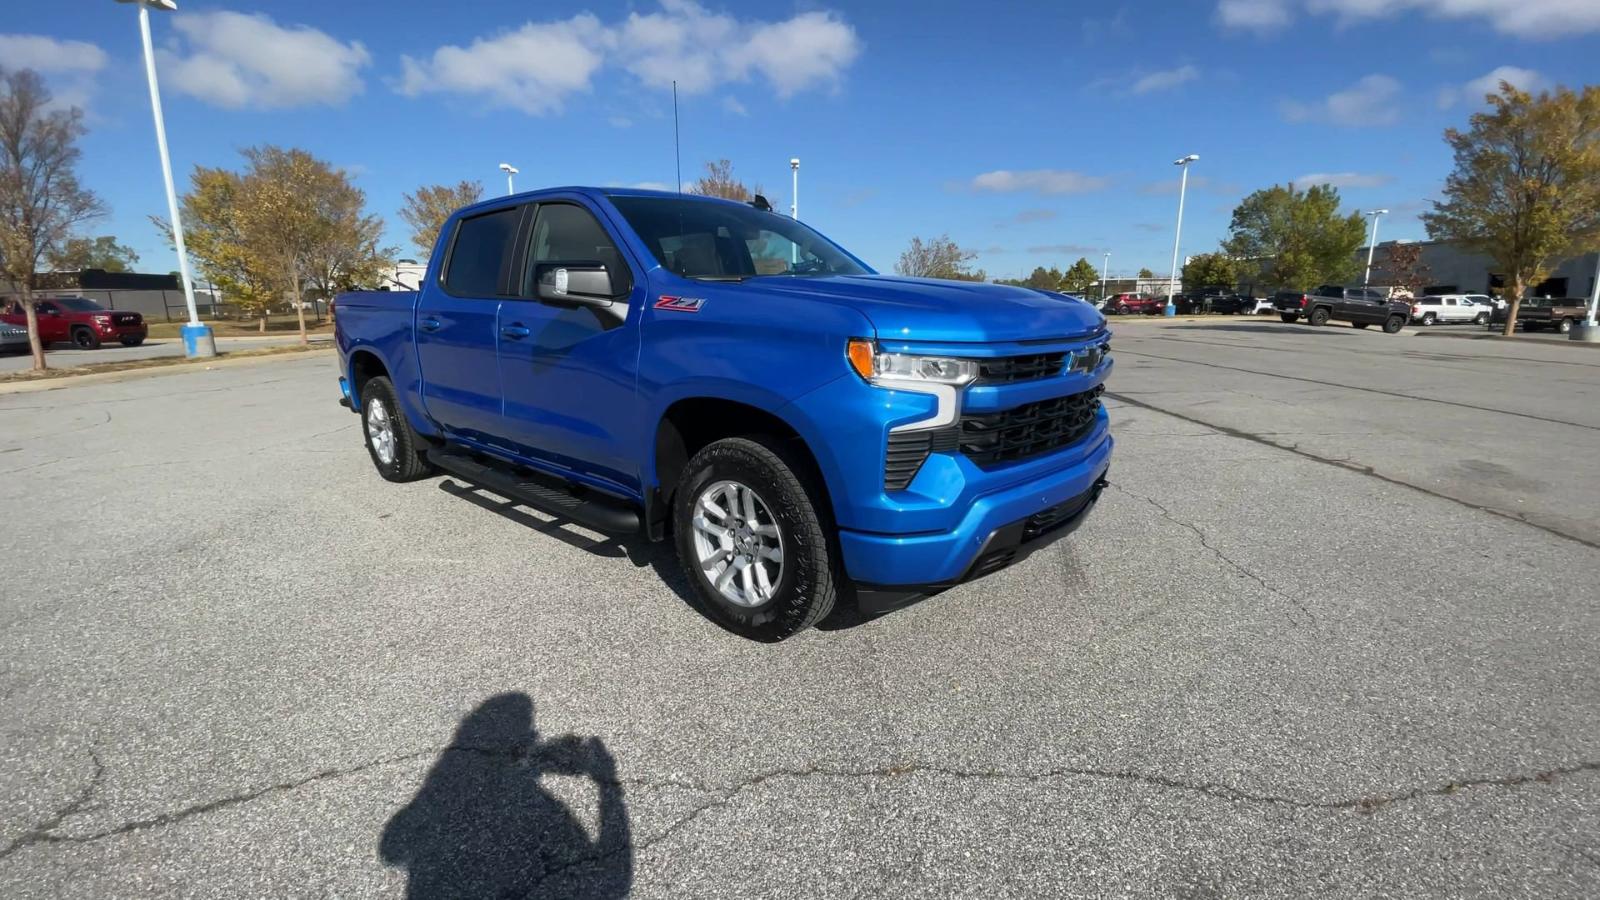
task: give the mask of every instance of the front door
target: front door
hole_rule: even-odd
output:
[[[1381,323],[1386,317],[1386,304],[1378,300],[1379,292],[1365,289],[1350,289],[1345,292],[1345,299],[1343,307],[1343,314],[1349,321],[1363,323]]]
[[[632,491],[638,488],[638,465],[629,452],[639,426],[636,402],[636,365],[638,354],[638,310],[631,286],[642,281],[592,209],[574,200],[539,203],[531,231],[518,296],[501,303],[498,362],[504,393],[504,432],[523,456]],[[542,263],[597,263],[606,265],[617,294],[609,307],[547,304],[533,298],[535,268]]]
[[[498,369],[494,362],[500,305],[511,292],[515,237],[526,209],[525,205],[513,205],[458,220],[448,245],[440,277],[422,285],[414,323],[424,405],[430,417],[454,435],[492,443],[500,427],[502,395]]]

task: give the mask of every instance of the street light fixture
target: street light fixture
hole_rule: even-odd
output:
[[[514,194],[514,176],[519,173],[519,169],[507,163],[503,162],[497,167],[506,174],[507,182],[507,196]]]
[[[1369,250],[1363,280],[1363,287],[1367,287],[1370,282],[1370,275],[1376,242],[1376,238],[1379,217],[1388,213],[1388,209],[1378,209],[1366,213],[1372,218],[1371,235],[1369,241]]]
[[[139,19],[144,59],[160,158],[182,285],[189,319],[181,330],[186,356],[190,358],[214,357],[216,353],[214,332],[199,320],[168,148],[154,58],[149,15],[151,9],[168,12],[175,11],[177,6],[174,0],[116,0],[121,3],[136,3],[139,8]],[[216,297],[212,295],[213,311]]]
[[[1178,271],[1178,262],[1183,212],[1186,189],[1188,165],[1200,157],[1196,154],[1191,154],[1173,162],[1182,169],[1176,229],[1169,284],[1168,300],[1164,311],[1166,316],[1174,316],[1176,312],[1174,301]]]

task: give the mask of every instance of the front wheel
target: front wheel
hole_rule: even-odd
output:
[[[1322,326],[1326,324],[1331,317],[1331,313],[1329,309],[1325,307],[1314,309],[1310,315],[1309,320],[1309,324],[1313,326]]]
[[[1569,318],[1562,318],[1557,325],[1557,329],[1559,333],[1566,334],[1570,334],[1573,324],[1573,319]]]
[[[395,388],[386,376],[375,376],[360,387],[365,441],[371,458],[380,475],[387,480],[395,482],[413,481],[431,474],[433,469],[419,447],[420,441],[410,427],[401,409]]]
[[[1475,324],[1482,326],[1487,326],[1490,322],[1490,315],[1487,313],[1479,313],[1474,320]]]
[[[1383,324],[1383,332],[1389,334],[1394,334],[1400,332],[1405,323],[1404,316],[1395,315],[1388,318]]]
[[[72,344],[79,349],[88,350],[100,348],[101,343],[100,338],[88,327],[77,327],[72,330],[71,337]]]
[[[676,550],[701,612],[733,632],[762,641],[780,641],[812,626],[832,610],[843,575],[823,523],[827,508],[809,473],[775,440],[742,437],[719,440],[699,451],[687,464],[674,493],[673,509]]]

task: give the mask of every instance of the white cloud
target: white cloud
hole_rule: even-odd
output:
[[[1347,24],[1386,18],[1413,11],[1437,18],[1485,20],[1500,33],[1531,39],[1554,38],[1600,30],[1600,4],[1592,0],[1294,0],[1219,0],[1217,14],[1220,21],[1231,27],[1268,31],[1287,25],[1292,20],[1294,8],[1303,6],[1308,13],[1332,15]]]
[[[1394,180],[1393,176],[1374,173],[1368,174],[1349,172],[1339,173],[1315,173],[1303,175],[1291,180],[1297,188],[1308,188],[1315,185],[1321,185],[1339,188],[1368,188],[1379,187],[1389,184]]]
[[[0,34],[0,63],[10,69],[33,69],[46,79],[52,94],[51,106],[60,109],[75,107],[86,108],[95,88],[95,76],[107,65],[108,57],[102,49],[91,43],[73,40],[62,40],[40,35],[18,34]]]
[[[1063,194],[1096,191],[1106,188],[1109,184],[1109,179],[1065,170],[1038,169],[1020,171],[998,170],[977,175],[971,182],[971,188],[976,191],[1001,193],[1026,192],[1045,194]]]
[[[1488,94],[1498,94],[1500,82],[1505,81],[1521,91],[1534,92],[1547,87],[1548,81],[1537,71],[1509,65],[1503,65],[1459,87],[1449,86],[1440,89],[1438,96],[1438,106],[1445,110],[1463,101],[1477,105],[1482,104]]]
[[[1402,89],[1397,79],[1384,75],[1374,74],[1364,77],[1347,89],[1333,93],[1323,100],[1309,104],[1287,101],[1282,104],[1282,113],[1285,119],[1292,122],[1318,121],[1353,127],[1388,125],[1399,121],[1400,111],[1397,102]]]
[[[398,90],[407,95],[441,92],[482,95],[495,105],[508,106],[536,115],[559,110],[567,96],[589,89],[595,76],[608,67],[622,68],[650,88],[665,88],[675,81],[681,94],[704,93],[726,83],[763,78],[781,98],[812,88],[836,85],[863,47],[853,28],[831,12],[806,12],[781,21],[742,20],[728,14],[712,12],[692,0],[662,0],[658,11],[632,14],[613,25],[587,13],[552,22],[529,22],[517,30],[473,41],[468,47],[442,46],[427,61],[404,56]],[[739,101],[728,97],[723,106],[733,112]]]
[[[307,26],[279,26],[266,15],[222,11],[177,15],[172,24],[182,38],[169,50],[160,51],[164,87],[227,108],[286,108],[316,105],[340,105],[365,89],[359,70],[369,65],[372,57],[360,42],[342,43],[324,32]]]
[[[739,116],[748,116],[748,111],[744,105],[735,97],[729,96],[723,99],[721,104],[723,109],[728,113]]]
[[[1137,79],[1131,86],[1131,93],[1142,94],[1174,88],[1199,77],[1199,69],[1192,65],[1184,65],[1174,69],[1153,72]]]

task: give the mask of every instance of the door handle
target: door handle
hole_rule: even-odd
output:
[[[440,320],[434,317],[431,316],[420,319],[419,326],[423,331],[431,333],[440,330],[442,324]]]
[[[517,324],[513,324],[500,327],[500,334],[505,338],[517,340],[527,337],[531,334],[531,330],[527,327]]]

